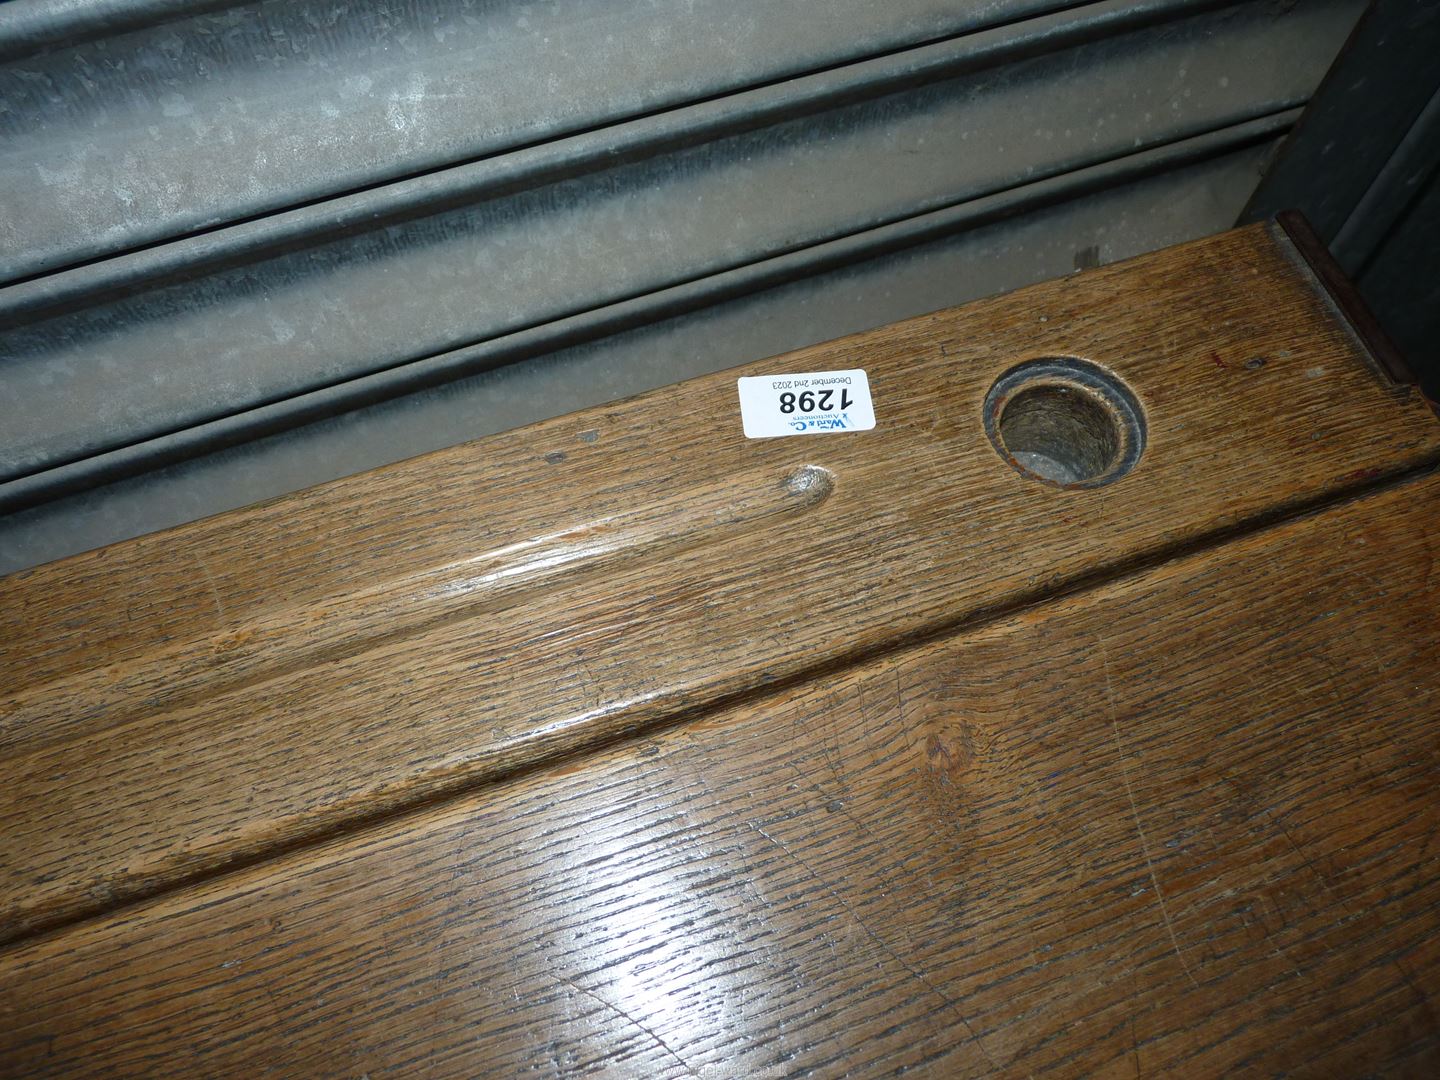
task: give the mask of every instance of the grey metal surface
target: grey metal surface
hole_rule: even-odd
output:
[[[1287,209],[1302,209],[1319,236],[1328,243],[1336,238],[1383,167],[1440,86],[1440,5],[1430,0],[1378,0],[1368,10],[1316,94],[1311,106],[1246,208],[1244,220],[1258,220]]]
[[[673,313],[588,343],[545,350],[533,358],[322,420],[288,432],[185,460],[161,469],[0,518],[0,574],[208,515],[445,446],[745,362],[1111,261],[1208,233],[1237,214],[1257,181],[1277,136],[1237,151],[1170,160],[1126,183],[1105,177],[988,215],[952,222],[943,233],[915,246],[860,248],[871,256],[816,264],[793,274],[776,274],[771,286]]]
[[[1063,0],[999,0],[964,5],[940,0],[768,0],[764,4],[722,0],[563,0],[547,3],[429,0],[400,4],[296,0],[255,3],[77,3],[52,0],[9,0],[0,10],[0,128],[16,149],[0,167],[0,190],[10,193],[0,232],[0,281],[346,191],[359,189],[777,79],[1067,6]]]
[[[1431,0],[1379,0],[1367,11],[1240,219],[1247,222],[1290,208],[1302,210],[1418,374],[1440,391],[1440,5]]]
[[[1435,159],[1440,146],[1440,131],[1429,127],[1428,167],[1397,154],[1394,159],[1393,182],[1404,190],[1394,194],[1400,210],[1394,213],[1390,228],[1371,241],[1372,250],[1356,276],[1357,286],[1418,377],[1427,397],[1440,403],[1440,165]],[[1410,167],[1397,167],[1405,160]]]
[[[345,383],[744,264],[1009,187],[1015,180],[1057,175],[1126,153],[1266,115],[1301,103],[1354,12],[1350,3],[1313,3],[1277,19],[1266,5],[1245,5],[1117,36],[1112,17],[1134,6],[1106,3],[995,30],[696,106],[683,117],[649,117],[562,148],[556,144],[487,161],[359,196],[362,212],[328,203],[217,234],[0,290],[0,311],[14,321],[1,336],[0,398],[29,405],[16,412],[0,443],[0,480],[10,481],[327,386],[335,406],[354,400]],[[1067,81],[1085,93],[1051,98],[1042,112],[1034,100]],[[636,144],[645,155],[613,165],[617,147]],[[154,265],[175,260],[180,281]],[[920,70],[927,81],[896,91]],[[284,234],[255,244],[252,233]]]
[[[10,0],[0,13],[0,264],[12,277],[0,290],[0,513],[0,568],[17,567],[565,410],[972,297],[1094,262],[1225,227],[1253,187],[1259,155],[1289,129],[1359,14],[1360,0],[1308,0],[1297,5],[1209,0],[975,3],[625,0],[523,4],[494,0],[232,4],[167,0]],[[777,328],[772,337],[695,341],[662,364],[646,343],[682,338],[717,312],[753,309]],[[995,266],[963,266],[947,255],[944,290],[905,275],[919,249],[963,252],[968,231],[985,231]],[[811,306],[859,267],[892,266],[892,302]],[[1059,233],[1027,274],[1001,236],[1021,235],[1042,214]],[[1106,228],[1084,214],[1091,199],[1111,208]]]

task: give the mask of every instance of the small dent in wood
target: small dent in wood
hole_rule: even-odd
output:
[[[816,505],[829,496],[834,487],[834,474],[829,470],[819,466],[805,465],[789,473],[784,479],[784,489],[791,496],[802,496],[805,504]]]

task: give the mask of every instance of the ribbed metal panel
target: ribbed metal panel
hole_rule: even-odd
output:
[[[1293,122],[1359,14],[1354,0],[1319,0],[1294,6],[1177,2],[1062,4],[802,3],[412,4],[98,5],[85,23],[69,4],[15,1],[0,8],[5,151],[0,173],[6,287],[0,288],[0,510],[0,567],[16,567],[546,415],[1225,227],[1245,203],[1266,152]]]
[[[1249,222],[1288,208],[1301,209],[1370,306],[1432,397],[1440,396],[1440,6],[1432,0],[1375,0],[1315,95],[1303,121],[1290,136],[1241,219]]]
[[[964,5],[934,0],[858,0],[668,3],[645,0],[576,0],[554,3],[430,0],[406,3],[273,2],[260,4],[115,3],[100,5],[13,0],[0,9],[0,57],[11,60],[0,86],[24,150],[0,171],[0,186],[13,192],[17,211],[4,231],[4,278],[15,277],[351,191],[375,186],[818,70],[1070,6],[1053,0],[1012,0]],[[22,55],[42,43],[68,46],[42,55]]]

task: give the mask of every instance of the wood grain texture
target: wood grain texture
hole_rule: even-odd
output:
[[[430,456],[0,580],[0,810],[8,824],[0,862],[0,941],[65,922],[488,780],[539,760],[911,640],[1254,521],[1312,504],[1437,459],[1440,431],[1422,405],[1377,381],[1359,345],[1282,233],[1265,225],[906,323]],[[993,453],[980,431],[981,400],[995,377],[1021,360],[1054,354],[1085,357],[1121,375],[1149,415],[1149,449],[1134,472],[1112,487],[1075,493],[1024,481]],[[854,367],[868,370],[881,422],[874,432],[820,438],[744,440],[736,413],[734,375]]]
[[[1440,679],[1440,575],[1434,571],[1440,482],[1433,474],[706,716],[13,948],[0,956],[0,1067],[9,1075],[459,1076],[600,1073],[619,1076],[982,1075],[1433,1075],[1440,1064],[1440,843]]]
[[[1432,1075],[1440,1061],[1440,1025],[1430,1003],[1439,982],[1440,587],[1431,547],[1440,505],[1440,427],[1411,390],[1390,385],[1283,231],[1264,225],[899,325],[445,452],[0,580],[0,1075],[464,1075],[596,1071],[625,1076],[1271,1073]],[[1149,446],[1131,474],[1105,488],[1071,491],[1021,478],[990,447],[980,424],[986,390],[1019,361],[1080,356],[1121,377],[1146,413]],[[735,375],[852,367],[868,370],[879,420],[874,432],[746,441],[736,411]]]

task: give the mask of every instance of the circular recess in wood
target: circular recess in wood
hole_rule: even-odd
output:
[[[1000,456],[1023,476],[1054,486],[1071,489],[1096,487],[1116,481],[1130,471],[1144,452],[1145,416],[1133,392],[1113,374],[1089,362],[1071,358],[1048,358],[1024,363],[1003,374],[990,388],[984,407],[984,429]]]

